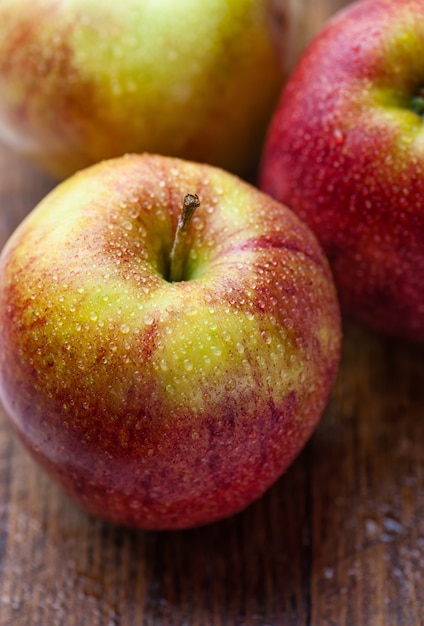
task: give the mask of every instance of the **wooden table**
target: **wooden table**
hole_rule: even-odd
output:
[[[142,532],[117,527],[86,515],[59,492],[33,463],[13,435],[0,407],[0,626],[403,626],[424,625],[424,346],[413,346],[380,337],[346,324],[341,367],[332,398],[318,430],[294,465],[261,499],[239,515],[208,527],[173,533]],[[5,149],[0,147],[0,248],[18,223],[55,182]],[[300,28],[307,39],[323,18],[344,0],[320,1]]]

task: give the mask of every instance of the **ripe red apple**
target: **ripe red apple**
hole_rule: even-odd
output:
[[[262,189],[293,209],[316,233],[331,263],[344,313],[377,331],[424,342],[424,2],[420,0],[366,0],[350,6],[332,19],[308,48],[294,71],[277,108],[270,127],[263,156],[260,182]]]
[[[280,0],[119,0],[1,0],[0,5],[0,138],[56,175],[64,177],[89,164],[128,152],[150,151],[212,163],[239,173],[247,174],[257,165],[267,125],[284,79],[284,12]]]
[[[210,522],[238,511],[260,496],[291,463],[311,434],[325,406],[336,373],[340,340],[339,308],[328,264],[313,234],[293,213],[255,188],[224,171],[208,166],[160,156],[143,155],[118,158],[85,169],[53,190],[15,231],[0,256],[0,396],[16,431],[38,461],[69,495],[89,510],[116,522],[148,528],[179,528]],[[201,203],[191,220],[174,235],[184,196],[197,193]]]

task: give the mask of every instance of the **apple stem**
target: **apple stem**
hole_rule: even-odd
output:
[[[184,246],[187,233],[191,219],[195,211],[200,205],[199,197],[195,194],[185,194],[182,210],[178,222],[176,230],[172,249],[170,255],[170,282],[177,282],[183,280],[184,251]]]

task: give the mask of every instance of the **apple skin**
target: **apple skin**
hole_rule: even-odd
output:
[[[144,0],[21,0],[3,0],[0,4],[2,35],[0,39],[0,139],[55,175],[65,177],[90,164],[129,152],[153,152],[214,164],[248,177],[257,167],[266,129],[285,77],[283,66],[284,46],[279,40],[285,37],[284,10],[280,0],[166,0],[156,3]]]
[[[265,491],[285,471],[307,441],[325,407],[337,371],[341,336],[339,307],[328,263],[314,235],[292,212],[252,186],[216,167],[148,154],[123,156],[85,169],[59,185],[27,217],[9,239],[0,257],[0,397],[14,428],[37,460],[74,500],[93,513],[122,524],[146,528],[173,529],[208,523],[240,511]],[[187,257],[182,281],[168,282],[168,257],[185,193],[197,193],[202,203],[193,217],[186,240]]]
[[[423,118],[417,111],[420,105],[420,91],[424,85],[424,2],[417,0],[365,1],[350,6],[335,16],[314,40],[302,56],[283,92],[269,128],[261,165],[260,187],[295,211],[315,232],[330,260],[343,314],[375,331],[416,342],[424,342],[424,169]]]

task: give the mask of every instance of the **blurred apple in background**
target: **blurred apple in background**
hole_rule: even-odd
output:
[[[165,157],[142,155],[110,160],[82,171],[54,189],[15,231],[0,256],[0,396],[13,425],[32,454],[71,497],[92,512],[116,522],[148,528],[181,528],[214,521],[242,509],[265,491],[291,463],[310,436],[325,407],[336,374],[340,345],[339,307],[328,264],[314,235],[292,212],[252,186],[217,168]],[[187,194],[191,209],[195,193],[201,201],[189,223],[177,230],[182,203]]]
[[[349,7],[334,17],[308,48],[291,76],[274,116],[266,142],[261,170],[261,187],[294,210],[316,233],[330,259],[343,310],[346,314],[375,330],[417,341],[424,341],[424,5],[421,0],[366,0]]]
[[[109,0],[1,0],[0,5],[0,139],[56,175],[64,177],[89,164],[128,152],[150,151],[212,163],[241,174],[250,174],[257,163],[267,124],[284,80],[283,62],[287,24],[284,5],[280,0]]]

